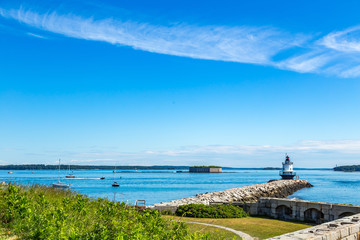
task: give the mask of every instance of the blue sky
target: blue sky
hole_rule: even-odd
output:
[[[0,164],[42,163],[54,164],[60,157],[64,163],[81,164],[130,165],[182,165],[215,164],[224,166],[247,167],[280,166],[285,154],[290,154],[297,167],[332,167],[338,165],[360,163],[360,111],[360,21],[358,17],[360,6],[358,1],[223,1],[117,1],[111,0],[34,1],[2,0],[0,7]]]

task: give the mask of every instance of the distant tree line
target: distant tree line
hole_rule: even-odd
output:
[[[191,166],[194,168],[221,168],[223,167],[217,166]]]
[[[0,170],[55,170],[59,169],[59,165],[55,165],[35,164],[25,164],[23,165],[4,165],[0,166]],[[184,169],[188,168],[188,166],[116,166],[117,169],[128,170],[173,170]],[[72,170],[113,170],[115,166],[101,166],[81,165],[70,165],[71,171]],[[64,170],[68,169],[69,165],[60,165],[61,169]]]
[[[351,165],[347,166],[338,166],[334,168],[334,171],[360,171],[360,165]]]
[[[280,170],[283,168],[273,167],[266,167],[261,170]]]

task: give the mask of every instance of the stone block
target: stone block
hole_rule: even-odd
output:
[[[341,238],[340,236],[340,232],[336,230],[331,232],[328,234],[328,236],[329,240],[337,240]]]
[[[308,208],[309,207],[300,206],[299,208],[300,212],[303,212],[307,210]]]
[[[251,216],[252,215],[257,215],[258,213],[258,208],[257,207],[253,207],[251,206],[249,210]]]
[[[353,234],[355,235],[351,235],[345,238],[344,238],[340,240],[358,240],[357,235]]]
[[[350,231],[350,234],[358,234],[356,233],[360,232],[360,228],[359,224],[354,224],[349,227]]]
[[[342,238],[346,238],[345,237],[349,236],[349,229],[347,228],[343,228],[339,229],[340,233],[340,237]]]

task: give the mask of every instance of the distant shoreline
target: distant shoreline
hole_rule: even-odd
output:
[[[360,165],[347,165],[343,166],[338,166],[334,168],[334,171],[351,172],[359,172],[360,170]]]
[[[0,165],[0,170],[28,170],[32,171],[39,170],[59,170],[59,165],[32,164],[25,164],[23,165]],[[168,165],[160,166],[154,165],[156,166],[116,166],[117,171],[124,170],[159,170],[157,171],[174,170],[172,171],[180,170],[189,169],[190,166],[170,166]],[[114,170],[115,166],[104,165],[64,165],[64,164],[60,166],[62,170],[67,170],[70,166],[71,170]],[[265,171],[272,170],[279,170],[279,168],[274,167],[252,168],[245,168],[227,167],[223,167],[224,170],[267,170]],[[294,170],[335,170],[332,168],[294,168]]]

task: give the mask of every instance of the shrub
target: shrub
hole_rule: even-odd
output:
[[[165,215],[175,215],[169,210],[164,210],[160,212],[162,213],[160,214]]]
[[[9,229],[13,232],[21,239],[135,239],[207,239],[208,235],[194,234],[190,234],[187,226],[183,223],[163,219],[158,211],[146,209],[144,210],[138,210],[123,203],[117,203],[103,199],[94,200],[68,190],[62,190],[38,185],[34,186],[24,187],[13,185],[9,185],[8,187],[0,189],[0,226]]]
[[[188,217],[203,218],[240,218],[247,217],[248,213],[246,212],[241,208],[231,205],[215,205],[193,204],[187,204],[189,205],[185,205],[179,206],[175,214],[178,216]]]

